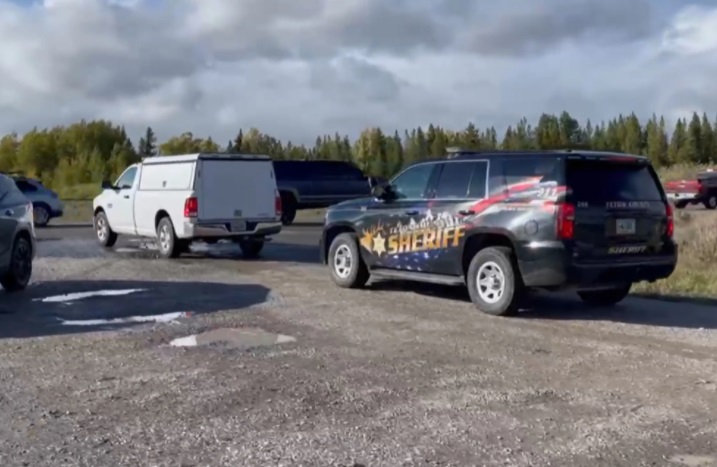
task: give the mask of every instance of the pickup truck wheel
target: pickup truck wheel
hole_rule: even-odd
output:
[[[282,210],[281,221],[284,226],[291,225],[295,219],[296,215],[296,201],[292,195],[282,195],[281,199],[282,205]]]
[[[362,288],[368,281],[370,274],[367,266],[361,257],[357,242],[354,236],[349,233],[342,233],[333,240],[330,246],[328,254],[328,262],[330,269],[330,274],[334,283],[343,288]]]
[[[0,279],[0,283],[6,292],[15,292],[20,291],[26,288],[30,281],[32,273],[32,248],[27,239],[20,237],[16,237],[11,253],[10,266],[8,270]]]
[[[33,220],[36,227],[45,227],[48,225],[50,218],[50,214],[48,208],[41,204],[33,205]]]
[[[683,201],[678,201],[680,202],[675,202],[675,207],[678,209],[683,209],[687,206],[687,202]]]
[[[512,259],[512,253],[510,249],[505,247],[488,247],[477,252],[469,264],[466,280],[469,294],[472,301],[478,310],[490,315],[499,316],[511,316],[516,314],[525,292],[522,280]]]
[[[182,253],[182,246],[180,241],[176,237],[171,220],[167,217],[163,217],[158,224],[157,231],[157,239],[160,255],[164,258],[176,258]]]
[[[703,203],[706,209],[713,210],[717,207],[717,195],[715,194],[710,194],[707,199]]]
[[[240,239],[238,242],[243,255],[246,258],[254,258],[258,257],[263,248],[265,243],[265,239],[250,238],[246,239]]]
[[[617,287],[611,289],[601,290],[579,291],[578,294],[581,299],[586,303],[596,306],[612,306],[623,300],[629,294],[632,284],[630,283],[625,285]]]
[[[115,232],[111,230],[106,214],[102,210],[94,216],[94,226],[98,241],[104,248],[110,248],[114,246],[117,240],[118,236]]]

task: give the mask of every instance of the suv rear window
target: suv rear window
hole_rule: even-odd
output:
[[[567,174],[568,184],[572,191],[572,198],[576,201],[600,202],[607,201],[662,201],[662,196],[653,172],[649,165],[640,163],[597,161],[568,161],[567,168]]]

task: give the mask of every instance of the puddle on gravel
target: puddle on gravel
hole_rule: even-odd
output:
[[[170,342],[170,346],[181,347],[193,347],[217,344],[239,349],[247,349],[257,347],[264,347],[286,343],[295,342],[295,338],[290,336],[268,332],[257,328],[220,328],[198,334],[175,339]]]

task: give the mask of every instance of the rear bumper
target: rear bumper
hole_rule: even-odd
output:
[[[666,192],[666,195],[669,200],[674,203],[680,202],[691,203],[697,203],[701,202],[706,198],[698,193],[694,192]]]
[[[632,283],[647,281],[651,282],[669,277],[675,270],[678,258],[677,247],[672,241],[666,249],[669,253],[640,258],[624,258],[601,262],[577,262],[572,259],[563,245],[559,242],[552,242],[541,247],[532,247],[527,252],[524,247],[519,255],[519,266],[526,286],[533,287],[585,288],[607,286],[615,284]]]
[[[221,238],[244,237],[250,236],[253,237],[276,235],[282,231],[282,225],[280,221],[255,221],[247,220],[246,230],[238,231],[231,231],[231,222],[220,222],[202,223],[184,222],[184,230],[182,238]]]

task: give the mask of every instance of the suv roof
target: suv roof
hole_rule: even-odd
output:
[[[513,157],[528,156],[532,157],[564,155],[570,158],[590,159],[597,158],[603,158],[607,159],[611,158],[630,159],[643,162],[649,162],[648,158],[644,156],[617,152],[605,151],[561,149],[549,150],[475,150],[456,148],[447,148],[448,155],[444,157],[435,157],[419,160],[406,165],[404,169],[421,163],[438,162],[449,160],[467,160],[465,161],[488,159],[496,157]]]
[[[608,151],[576,150],[568,149],[558,149],[556,150],[487,150],[483,151],[479,150],[458,150],[450,151],[447,157],[443,159],[455,159],[468,160],[489,157],[516,156],[542,156],[540,155],[550,156],[559,154],[570,156],[579,156],[605,158],[615,157],[628,158],[632,158],[640,160],[647,160],[644,156]]]

